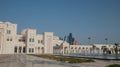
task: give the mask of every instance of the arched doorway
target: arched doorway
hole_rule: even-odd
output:
[[[21,53],[21,51],[22,47],[19,47],[19,53]]]
[[[40,47],[38,47],[38,54],[40,54]]]
[[[44,47],[42,47],[41,49],[42,51],[42,55],[44,52]]]
[[[26,53],[26,47],[24,45],[23,49],[23,53]]]
[[[17,53],[17,46],[15,46],[14,49],[14,53]]]

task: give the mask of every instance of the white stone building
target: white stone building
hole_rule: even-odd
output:
[[[36,34],[36,30],[34,29],[25,29],[19,34],[17,34],[17,24],[13,24],[9,22],[0,22],[0,54],[9,54],[20,53],[35,54],[44,54],[42,53],[47,54],[53,54],[53,32],[45,32],[42,34]]]
[[[20,53],[31,54],[90,54],[94,53],[99,54],[107,51],[103,51],[104,48],[108,48],[106,49],[111,53],[115,53],[114,48],[113,50],[114,45],[108,44],[101,44],[85,45],[70,45],[65,41],[59,39],[59,37],[55,36],[54,36],[53,32],[45,32],[42,34],[37,34],[35,29],[25,29],[19,34],[17,34],[17,24],[13,24],[9,22],[0,22],[0,54],[16,54]],[[117,49],[120,50],[120,47]],[[119,51],[118,53],[120,53]]]

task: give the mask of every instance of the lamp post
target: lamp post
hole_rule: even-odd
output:
[[[108,38],[105,38],[106,44],[108,44]]]
[[[90,44],[91,44],[90,39],[91,41],[91,37],[88,37],[89,43]]]

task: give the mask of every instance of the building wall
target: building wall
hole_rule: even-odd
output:
[[[3,50],[2,46],[3,48],[3,44],[4,42],[3,43],[4,39],[3,41],[4,35],[3,37],[4,34],[3,33],[4,29],[2,28],[0,28],[0,52],[1,54]]]
[[[115,47],[114,45],[110,44],[101,44],[85,45],[68,45],[70,44],[65,41],[61,40],[60,40],[58,36],[54,36],[53,33],[54,32],[45,32],[42,34],[38,34],[36,33],[36,29],[24,29],[20,34],[16,34],[17,32],[17,24],[13,24],[9,22],[0,22],[0,54],[15,54],[19,53],[36,54],[80,54],[78,53],[83,54],[83,53],[86,54],[91,54],[95,53],[98,54],[102,54],[104,52],[103,47],[108,49],[106,50],[109,51],[111,53],[115,53],[114,49]],[[118,48],[120,52],[120,47],[118,47]]]
[[[26,32],[27,36],[26,34],[26,43],[27,49],[27,53],[34,53],[35,51],[36,38],[36,30],[32,29],[27,29]]]
[[[44,53],[47,54],[53,54],[53,33],[51,32],[45,32],[43,33],[43,37],[44,49],[45,50]]]
[[[1,45],[2,46],[1,49],[2,47],[1,53],[8,54],[9,53],[13,53],[11,54],[15,53],[12,51],[14,51],[13,47],[14,49],[15,39],[16,34],[17,24],[12,24],[9,22],[5,22],[7,23],[0,22],[0,26],[1,32],[2,33],[1,36],[1,42],[2,40]]]

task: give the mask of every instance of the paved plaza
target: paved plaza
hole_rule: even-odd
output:
[[[0,55],[0,67],[103,67],[109,64],[115,64],[113,63],[120,64],[120,61],[110,61],[100,60],[96,60],[96,62],[84,63],[71,64],[63,62],[57,62],[59,61],[45,59],[33,56],[21,54],[19,54],[15,55],[17,54],[9,55],[8,54],[6,55],[2,54],[4,55]]]

